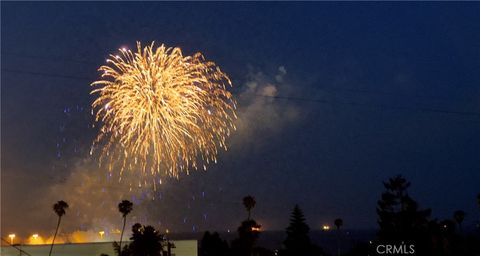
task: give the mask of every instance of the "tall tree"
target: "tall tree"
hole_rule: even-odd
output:
[[[248,213],[247,221],[248,220],[250,220],[251,214],[251,210],[255,207],[256,203],[255,198],[252,196],[249,195],[243,198],[243,204],[245,207]]]
[[[337,218],[338,219],[335,219],[334,224],[336,227],[338,231],[341,227],[342,225],[343,227],[343,220],[341,218]]]
[[[232,254],[240,256],[249,256],[253,253],[255,248],[255,244],[258,239],[261,225],[257,224],[255,220],[251,219],[251,209],[255,207],[256,202],[254,198],[250,195],[243,198],[243,204],[248,212],[248,216],[247,220],[243,221],[240,226],[237,230],[239,237],[232,241]]]
[[[477,203],[480,208],[480,192],[477,196]]]
[[[57,214],[58,218],[58,220],[55,233],[53,238],[49,253],[49,256],[51,256],[51,255],[56,237],[58,232],[61,221],[62,216],[65,215],[66,211],[66,210],[69,206],[65,201],[61,200],[59,201],[53,205],[53,209],[56,214]]]
[[[462,223],[465,217],[465,212],[461,210],[456,210],[458,211],[455,211],[453,216],[454,218],[454,219],[458,225],[460,233],[461,231],[462,233]]]
[[[420,250],[424,249],[427,245],[429,239],[427,233],[428,219],[431,213],[431,209],[420,210],[416,201],[409,196],[408,191],[410,184],[406,179],[399,175],[389,179],[388,182],[384,182],[384,186],[386,190],[381,196],[381,198],[378,202],[377,207],[378,221],[380,228],[378,235],[381,242],[399,242],[403,241],[416,243]]]
[[[303,256],[318,255],[322,255],[321,248],[314,246],[311,242],[308,234],[310,229],[308,225],[306,224],[306,220],[302,211],[297,204],[295,206],[290,217],[290,223],[286,230],[287,236],[286,240],[283,242],[285,249],[281,253],[281,255],[290,256]]]
[[[131,212],[133,208],[133,204],[130,201],[126,200],[122,200],[118,205],[118,209],[121,214],[122,214],[123,220],[123,225],[122,229],[121,234],[119,245],[119,254],[120,256],[123,254],[121,253],[122,247],[122,241],[125,227],[126,223],[126,219],[127,215]]]
[[[261,225],[257,224],[255,220],[244,220],[241,224],[237,231],[239,236],[232,241],[232,254],[240,256],[251,256],[254,251],[255,246],[259,236]]]
[[[152,226],[143,226],[137,223],[132,226],[132,235],[130,239],[131,240],[130,244],[126,245],[120,251],[120,246],[115,241],[113,245],[117,255],[122,256],[155,256],[168,255],[163,249],[165,243],[168,242],[165,238],[165,236],[161,234]]]
[[[336,233],[337,239],[337,255],[340,256],[341,252],[340,247],[340,229],[343,225],[343,220],[340,218],[338,218],[334,220],[334,225],[336,226],[337,230],[337,235]]]
[[[229,250],[228,243],[224,240],[221,239],[219,234],[215,231],[212,235],[211,233],[207,231],[204,235],[200,243],[200,249],[199,247],[200,256],[229,256]]]
[[[132,235],[131,239],[132,241],[129,245],[129,249],[132,255],[151,256],[160,256],[163,250],[163,246],[162,244],[165,240],[164,236],[157,231],[153,226],[141,226],[140,224],[136,224],[132,230]]]

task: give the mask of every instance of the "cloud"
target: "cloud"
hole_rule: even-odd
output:
[[[284,66],[280,66],[277,70],[276,74],[270,75],[260,71],[255,71],[251,68],[243,85],[241,86],[242,90],[238,97],[238,109],[237,132],[234,136],[241,138],[242,141],[249,140],[254,140],[256,141],[266,133],[270,134],[277,133],[287,126],[299,120],[299,108],[290,101],[287,100],[283,97],[288,97],[294,89],[292,85],[286,80],[287,71]]]

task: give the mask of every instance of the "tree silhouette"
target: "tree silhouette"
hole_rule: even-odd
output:
[[[228,243],[224,240],[222,240],[217,232],[211,233],[207,231],[204,235],[200,243],[200,249],[199,247],[200,256],[229,256],[229,250]]]
[[[257,224],[255,220],[251,219],[251,210],[256,204],[255,198],[249,195],[243,198],[243,204],[248,212],[248,216],[247,220],[243,221],[240,226],[237,230],[239,237],[232,241],[232,252],[234,255],[245,256],[250,256],[255,250],[260,248],[255,248],[255,244],[258,239],[260,231],[261,225]]]
[[[477,203],[480,208],[480,192],[477,196]]]
[[[430,209],[420,210],[416,201],[409,196],[407,190],[410,186],[410,183],[400,175],[395,177],[390,178],[388,182],[384,182],[384,186],[386,190],[381,196],[381,198],[378,202],[377,207],[378,221],[380,228],[378,234],[380,242],[396,242],[415,243],[419,254],[427,247],[429,242],[428,234],[428,221],[431,211]]]
[[[336,226],[337,230],[337,255],[339,256],[340,254],[340,229],[342,225],[343,227],[343,220],[340,218],[338,218],[334,220],[334,225]]]
[[[335,219],[334,224],[336,227],[338,231],[342,225],[343,227],[343,220],[341,218],[336,218],[338,219]]]
[[[480,192],[477,196],[477,203],[480,208]]]
[[[454,218],[454,219],[458,225],[460,233],[461,231],[462,233],[462,225],[461,225],[465,217],[465,212],[461,210],[456,210],[458,211],[455,211],[453,216]]]
[[[162,242],[165,240],[163,235],[162,235],[152,226],[145,226],[138,228],[141,224],[134,225],[135,228],[132,229],[132,235],[131,239],[132,241],[129,246],[130,251],[132,255],[151,256],[160,256],[163,250]]]
[[[261,227],[261,225],[257,224],[255,220],[244,220],[241,224],[237,230],[239,237],[232,241],[232,250],[234,255],[245,256],[249,256],[253,253],[257,239],[258,241],[259,234],[259,230]]]
[[[165,243],[167,242],[164,236],[157,231],[153,226],[143,226],[137,223],[132,226],[132,235],[130,239],[131,243],[124,246],[120,251],[120,245],[115,242],[113,243],[114,249],[119,256],[160,256],[164,253],[163,248]]]
[[[126,223],[126,216],[131,212],[133,208],[133,204],[130,201],[126,200],[122,200],[118,205],[118,209],[121,214],[122,214],[123,220],[123,225],[122,229],[121,234],[119,245],[119,255],[121,256],[122,245],[122,241],[125,227]]]
[[[256,203],[255,198],[252,196],[249,195],[243,198],[243,204],[245,207],[248,213],[247,221],[248,220],[250,220],[251,214],[251,210],[255,207]]]
[[[306,220],[302,211],[297,204],[295,206],[290,217],[290,223],[286,230],[287,236],[286,240],[283,242],[285,249],[281,251],[281,255],[288,256],[304,256],[319,255],[323,255],[323,254],[320,248],[312,244],[308,234],[310,229],[308,225],[306,224]]]
[[[49,253],[49,256],[51,256],[55,240],[55,239],[57,235],[61,220],[62,216],[65,215],[66,211],[66,210],[69,206],[65,201],[61,200],[59,201],[53,205],[53,209],[54,211],[58,216],[58,220],[55,233],[53,238]]]

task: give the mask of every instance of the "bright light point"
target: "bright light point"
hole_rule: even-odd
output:
[[[261,228],[259,227],[252,227],[251,230],[256,232],[260,232],[261,230]]]
[[[322,230],[326,231],[330,230],[330,226],[328,225],[323,225],[322,228]]]
[[[106,233],[104,231],[100,231],[98,232],[101,238],[103,239],[103,235]]]
[[[35,239],[39,238],[38,237],[38,234],[34,234],[31,236]]]

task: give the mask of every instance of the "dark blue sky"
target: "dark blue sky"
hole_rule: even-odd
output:
[[[301,204],[311,228],[315,229],[342,216],[347,228],[371,228],[376,226],[375,206],[382,190],[382,180],[400,173],[412,182],[411,193],[423,207],[432,207],[433,217],[448,218],[457,208],[467,211],[466,222],[473,223],[478,215],[475,198],[480,189],[479,155],[480,141],[480,3],[142,3],[18,3],[2,2],[2,93],[1,97],[2,159],[2,224],[6,233],[19,228],[26,233],[34,229],[47,231],[54,227],[55,217],[50,211],[50,204],[67,194],[92,199],[93,204],[112,204],[114,209],[107,213],[98,213],[86,202],[75,204],[71,211],[86,220],[70,221],[67,231],[116,221],[102,215],[116,217],[115,204],[102,195],[88,196],[92,176],[102,176],[103,172],[93,167],[85,153],[91,143],[89,83],[97,78],[97,69],[109,54],[124,46],[133,48],[137,41],[179,46],[188,54],[200,51],[230,75],[239,103],[240,130],[230,138],[231,150],[221,153],[219,163],[208,170],[175,180],[166,180],[155,202],[139,199],[147,192],[129,195],[137,201],[134,219],[179,231],[220,230],[235,229],[244,216],[240,198],[249,193],[258,199],[253,215],[268,229],[282,229],[287,225],[289,213],[295,203]],[[112,201],[121,198],[121,183],[101,188],[102,193],[112,194]],[[251,94],[271,94],[277,98],[256,97]]]

